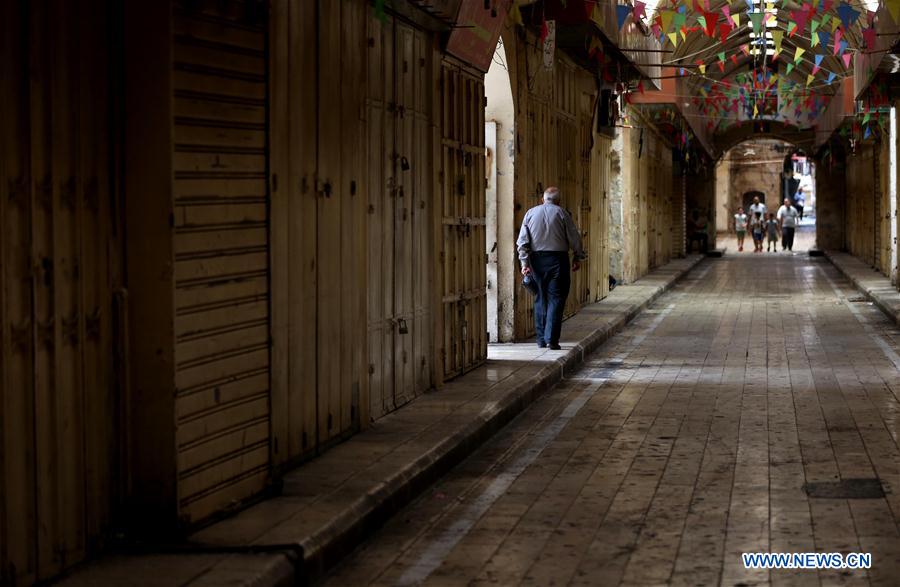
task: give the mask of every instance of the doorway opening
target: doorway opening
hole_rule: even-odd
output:
[[[815,161],[801,149],[794,149],[785,156],[783,166],[783,176],[784,186],[781,200],[787,199],[798,212],[800,216],[797,229],[795,250],[807,250],[816,246],[816,198]]]
[[[769,213],[777,214],[786,197],[799,216],[795,231],[793,247],[793,252],[802,252],[816,247],[816,218],[815,213],[816,197],[815,160],[795,145],[778,139],[751,139],[738,144],[726,151],[717,165],[716,178],[717,242],[731,254],[738,251],[735,229],[735,215],[741,207],[749,217],[749,207],[757,197]],[[779,233],[777,249],[781,250],[782,238]],[[745,251],[753,251],[751,242],[749,247],[745,244]]]
[[[514,340],[514,289],[516,282],[517,257],[515,248],[514,199],[515,122],[513,96],[508,64],[510,63],[501,37],[495,50],[492,63],[485,78],[485,141],[486,159],[485,163],[486,235],[487,328],[490,342],[505,342]]]

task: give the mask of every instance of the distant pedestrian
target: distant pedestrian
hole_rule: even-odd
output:
[[[761,203],[759,196],[754,196],[753,201],[749,208],[749,215],[752,220],[755,213],[759,212],[761,216],[764,220],[767,216],[767,206],[763,203]]]
[[[791,204],[789,199],[785,198],[783,204],[778,210],[777,217],[781,229],[782,237],[782,251],[787,250],[792,251],[793,244],[797,223],[797,219],[799,215],[797,211]]]
[[[734,216],[734,224],[736,235],[737,235],[738,251],[742,253],[748,222],[748,218],[741,206]]]
[[[778,223],[775,218],[775,214],[770,212],[766,221],[765,226],[767,237],[767,251],[772,251],[777,252],[778,234]]]
[[[794,206],[798,213],[799,218],[802,222],[804,214],[805,199],[805,195],[802,187],[800,187],[794,197]]]
[[[760,212],[754,212],[752,217],[749,223],[752,236],[754,243],[754,253],[762,252],[763,233],[764,227],[764,222]]]
[[[690,217],[687,221],[688,249],[687,253],[692,253],[693,249],[693,243],[698,241],[699,253],[704,254],[708,251],[708,239],[707,220],[701,217],[698,210],[694,208]]]
[[[574,258],[571,264],[571,272],[580,269],[580,261],[586,258],[582,245],[580,234],[570,214],[560,206],[560,193],[557,187],[548,187],[543,194],[543,204],[532,208],[526,212],[517,241],[517,247],[523,275],[533,277],[537,288],[534,307],[535,330],[538,347],[559,350],[562,317],[571,282],[570,267],[568,255],[569,248],[574,251]]]

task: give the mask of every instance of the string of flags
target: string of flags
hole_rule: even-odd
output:
[[[814,120],[828,103],[828,94],[816,92],[848,76],[856,52],[878,50],[875,13],[866,9],[860,0],[800,0],[800,6],[786,0],[744,0],[746,8],[729,3],[713,8],[709,0],[662,0],[650,13],[645,1],[633,0],[631,5],[615,4],[616,27],[641,34],[636,27],[625,27],[629,21],[643,23],[663,48],[676,49],[698,35],[715,42],[701,44],[691,42],[690,49],[662,64],[674,66],[678,75],[699,77],[702,91],[694,100],[701,102],[703,114],[715,121],[715,114],[744,111],[751,119],[760,116]],[[768,70],[759,81],[748,74],[729,75],[738,69],[743,56],[760,56],[770,62],[785,61],[782,77]],[[604,15],[602,0],[584,0],[590,18],[602,27]],[[882,0],[893,20],[900,23],[900,0]],[[596,58],[602,55],[602,43],[592,39],[589,52]],[[711,69],[727,77],[702,86]],[[784,105],[773,112],[768,103],[774,98]],[[734,123],[734,117],[723,117],[721,124]],[[751,31],[749,40],[740,43],[741,35]]]

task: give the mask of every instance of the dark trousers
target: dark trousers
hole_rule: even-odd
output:
[[[787,250],[792,250],[795,232],[795,227],[782,227],[782,250],[789,249]]]
[[[554,345],[559,343],[562,319],[566,300],[569,292],[571,280],[568,253],[564,252],[535,251],[531,253],[530,258],[531,269],[538,287],[534,308],[535,329],[537,341]]]
[[[696,232],[689,235],[688,246],[688,254],[692,253],[693,249],[693,244],[695,241],[698,242],[698,253],[706,253],[708,250],[708,235],[705,233]]]

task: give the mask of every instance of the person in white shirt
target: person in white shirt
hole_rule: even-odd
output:
[[[752,219],[755,215],[756,212],[759,212],[761,218],[767,218],[767,208],[765,204],[760,202],[758,195],[753,198],[753,202],[749,208],[749,217]]]
[[[739,252],[743,250],[743,246],[747,228],[748,218],[742,207],[738,209],[738,213],[734,215],[734,225],[737,238]]]
[[[787,250],[792,252],[793,241],[797,223],[797,219],[799,215],[796,209],[791,204],[789,199],[785,197],[783,205],[779,209],[777,213],[777,219],[781,228],[782,236],[782,251]]]

